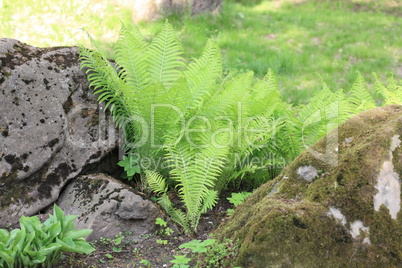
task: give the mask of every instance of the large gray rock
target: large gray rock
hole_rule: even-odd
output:
[[[77,229],[94,229],[93,233],[87,237],[87,241],[97,240],[101,237],[108,238],[113,238],[120,233],[130,232],[133,237],[138,239],[140,235],[155,231],[155,219],[158,217],[163,217],[160,210],[149,200],[145,199],[137,193],[131,188],[112,178],[102,174],[94,175],[80,176],[67,186],[60,197],[57,202],[60,208],[62,208],[66,214],[75,215],[79,217],[75,220]]]
[[[0,44],[0,227],[17,221],[21,215],[31,215],[35,214],[56,200],[65,184],[80,173],[86,167],[98,161],[117,146],[116,132],[112,121],[97,104],[96,97],[90,93],[85,74],[79,68],[77,48],[73,47],[45,48],[38,48],[27,45],[15,40],[2,38]]]
[[[378,108],[362,113],[351,118],[296,158],[278,177],[259,188],[244,203],[237,208],[233,216],[215,231],[219,239],[230,238],[239,243],[239,254],[234,261],[234,266],[249,267],[402,267],[402,223],[401,200],[402,150],[402,107],[397,105]]]

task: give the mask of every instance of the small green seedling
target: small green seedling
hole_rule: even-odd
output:
[[[170,228],[168,226],[165,230],[165,235],[170,236],[175,232]]]
[[[246,198],[252,194],[251,192],[242,192],[238,193],[232,193],[232,196],[227,198],[228,199],[230,203],[232,203],[235,207],[243,203]]]
[[[149,268],[150,266],[151,268],[151,264],[148,260],[144,259],[140,261],[140,264],[142,264]]]
[[[116,246],[121,245],[122,241],[122,240],[124,237],[120,232],[116,237],[113,242],[114,242],[115,246],[112,248],[114,252],[116,252],[117,253],[122,251],[122,247],[118,247]]]
[[[110,254],[108,253],[104,255],[110,260],[113,259],[113,256]]]
[[[156,224],[162,227],[167,227],[167,225],[166,221],[165,221],[161,218],[157,217],[159,218],[156,218],[155,224]]]
[[[191,266],[187,265],[191,260],[191,258],[187,258],[187,256],[185,255],[175,255],[174,257],[175,259],[170,261],[170,263],[174,263],[173,268],[187,268]]]
[[[122,167],[123,167],[125,172],[122,176],[124,178],[130,181],[131,181],[133,177],[135,174],[140,172],[140,168],[138,165],[139,158],[135,155],[130,155],[128,156],[123,156],[123,160],[119,161],[117,164]]]
[[[214,239],[208,239],[206,240],[201,242],[201,240],[193,240],[187,243],[185,243],[179,246],[179,248],[185,248],[189,249],[194,253],[203,253],[207,252],[208,248],[207,247],[215,243],[216,240]]]
[[[109,246],[113,245],[112,250],[117,253],[122,251],[122,247],[120,246],[124,237],[121,232],[119,234],[115,236],[117,237],[113,239],[111,238],[106,238],[102,237],[100,238],[100,242],[105,246]]]
[[[244,202],[245,199],[253,193],[250,192],[242,192],[238,193],[232,193],[231,197],[227,197],[228,201],[234,205],[234,207],[236,207]],[[234,209],[228,209],[227,212],[228,215],[232,215],[234,211]]]
[[[169,237],[175,232],[169,227],[167,227],[167,222],[165,221],[161,218],[157,218],[155,222],[155,224],[160,226],[161,227],[159,231],[156,233],[158,234],[165,237]]]
[[[156,243],[163,245],[167,245],[168,241],[168,240],[159,239],[155,241],[157,242]]]
[[[122,251],[122,248],[116,247],[114,247],[112,248],[114,252],[118,253]]]

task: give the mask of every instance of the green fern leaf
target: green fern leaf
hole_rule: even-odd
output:
[[[145,172],[147,181],[151,189],[155,192],[161,194],[163,194],[167,192],[167,186],[165,182],[165,180],[161,175],[156,172],[155,172],[148,170],[146,171]]]
[[[187,81],[189,87],[190,95],[188,104],[194,108],[198,107],[203,100],[211,95],[214,91],[217,80],[221,77],[222,73],[222,60],[220,50],[218,46],[209,39],[200,58],[196,59],[192,59],[193,61],[187,68],[183,73]]]
[[[359,72],[358,76],[351,89],[349,95],[348,100],[351,104],[353,109],[352,112],[354,114],[360,113],[360,112],[368,110],[375,108],[375,104],[374,100],[368,91],[365,85],[365,81],[363,77]]]
[[[105,109],[106,109],[110,106],[111,113],[118,127],[123,127],[126,137],[130,137],[134,133],[133,124],[121,124],[127,120],[125,119],[130,117],[131,113],[123,97],[123,92],[127,91],[127,86],[119,76],[114,68],[102,53],[89,50],[79,45],[79,51],[81,64],[80,65],[81,69],[86,69],[87,78],[90,83],[89,86],[93,88],[96,94],[98,94],[98,102],[106,102]],[[100,47],[96,41],[89,36],[92,44],[100,51],[101,51]]]
[[[297,117],[288,121],[292,129],[292,135],[296,136],[296,139],[300,147],[295,149],[296,156],[302,150],[311,145],[320,138],[326,135],[329,131],[333,129],[350,116],[349,109],[351,104],[347,102],[342,91],[335,93],[331,92],[325,83],[323,83],[323,89],[314,96],[307,105],[300,106]]]
[[[120,71],[119,75],[124,78],[126,82],[129,86],[130,90],[124,92],[126,98],[130,97],[134,99],[136,94],[144,88],[150,81],[150,77],[147,71],[147,61],[145,52],[149,45],[145,40],[138,29],[135,25],[127,26],[123,24],[120,33],[119,38],[115,45],[114,51],[115,51],[117,66]]]
[[[385,101],[384,105],[390,105],[394,104],[401,105],[402,103],[402,86],[399,86],[396,81],[392,75],[388,80],[388,86],[386,87],[381,83],[377,75],[375,74],[374,73],[375,81],[374,86],[374,90],[381,96],[383,97]]]
[[[146,53],[146,58],[148,65],[148,69],[151,81],[159,82],[169,89],[174,82],[181,76],[181,68],[185,67],[184,59],[181,55],[183,54],[183,49],[175,34],[171,25],[166,21],[161,31],[153,40]]]
[[[218,192],[215,190],[210,190],[206,193],[202,207],[200,211],[202,212],[200,213],[205,213],[209,210],[213,208],[216,204],[218,199]]]
[[[188,224],[188,220],[185,214],[180,210],[176,208],[174,208],[172,203],[169,198],[167,194],[163,194],[158,200],[158,204],[168,213],[172,220],[179,224],[179,225],[183,227],[184,231],[188,234],[194,233],[193,232]]]

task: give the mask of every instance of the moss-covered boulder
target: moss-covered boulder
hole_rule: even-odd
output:
[[[402,263],[402,224],[400,181],[399,177],[402,172],[402,150],[400,145],[402,132],[402,106],[389,106],[365,112],[351,118],[296,158],[277,178],[267,183],[255,191],[215,233],[219,239],[232,238],[239,242],[239,254],[233,264],[242,267],[400,267]]]

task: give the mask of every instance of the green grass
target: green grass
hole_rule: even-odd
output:
[[[258,77],[262,77],[270,67],[276,74],[279,85],[286,99],[291,103],[307,102],[313,93],[321,88],[321,79],[325,81],[331,89],[335,90],[340,88],[349,89],[356,77],[356,72],[360,71],[369,83],[373,82],[372,71],[384,79],[392,72],[400,80],[402,75],[402,6],[395,6],[396,1],[386,0],[367,3],[363,0],[337,1],[303,1],[299,4],[284,1],[238,0],[224,0],[223,10],[220,15],[198,15],[191,18],[184,16],[169,16],[169,21],[178,32],[188,57],[194,57],[200,54],[208,38],[212,39],[222,48],[225,70],[253,70]],[[107,48],[116,40],[121,21],[131,21],[132,10],[111,0],[68,0],[60,1],[40,0],[3,0],[3,7],[0,12],[0,36],[15,38],[30,44],[40,46],[71,45],[79,43],[88,44],[87,35],[79,28],[84,28]],[[163,19],[149,23],[141,23],[140,27],[143,33],[150,38],[159,31],[164,21]]]

